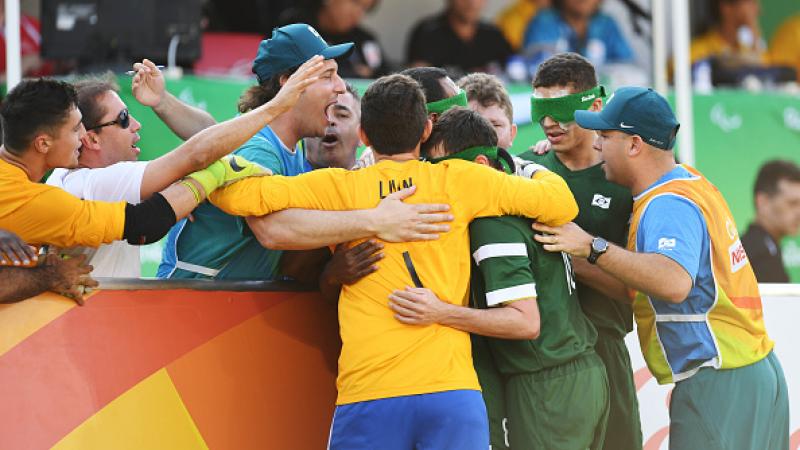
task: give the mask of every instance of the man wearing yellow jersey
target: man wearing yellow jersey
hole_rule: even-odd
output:
[[[388,305],[388,296],[396,289],[414,285],[431,289],[439,297],[466,306],[470,266],[468,223],[476,217],[506,214],[523,215],[552,225],[565,223],[577,215],[577,206],[563,179],[552,173],[540,170],[534,180],[509,176],[490,168],[458,160],[433,165],[419,160],[419,145],[431,132],[431,123],[426,114],[425,99],[417,83],[405,75],[391,75],[373,83],[362,98],[361,141],[375,149],[377,164],[357,171],[322,169],[294,177],[269,177],[238,182],[210,197],[213,203],[232,215],[260,215],[291,207],[341,210],[371,207],[392,192],[412,185],[417,191],[410,201],[448,203],[455,217],[449,232],[443,233],[437,242],[385,243],[384,259],[377,263],[380,269],[351,285],[343,286],[339,302],[340,329],[343,345],[339,366],[337,407],[332,426],[330,449],[432,449],[485,450],[489,444],[486,412],[472,364],[469,333],[439,325],[415,326],[398,323]]]
[[[536,229],[548,234],[535,237],[550,251],[563,251],[590,261],[616,280],[636,291],[633,307],[642,351],[649,368],[660,384],[675,383],[670,404],[670,449],[783,450],[789,448],[789,409],[785,377],[764,325],[760,295],[753,271],[724,198],[712,184],[693,168],[676,164],[672,150],[679,125],[667,101],[650,88],[621,88],[610,98],[602,112],[576,111],[575,119],[582,128],[600,130],[594,148],[602,154],[606,179],[631,189],[634,199],[627,250],[593,237],[574,224],[556,228],[535,224]]]

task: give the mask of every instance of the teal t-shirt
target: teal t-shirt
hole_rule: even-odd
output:
[[[183,220],[177,223],[169,233],[158,272],[158,278],[206,278],[242,280],[246,279],[271,280],[278,276],[281,251],[265,249],[258,241],[249,228],[244,218],[228,215],[209,203],[204,201],[193,213],[194,221]],[[268,126],[260,131],[233,153],[265,167],[277,175],[294,176],[308,171],[312,168],[307,162],[302,148],[288,149]]]

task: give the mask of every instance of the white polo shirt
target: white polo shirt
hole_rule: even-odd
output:
[[[86,168],[69,170],[65,169],[56,169],[47,180],[47,184],[61,188],[73,195],[82,199],[114,202],[123,201],[133,204],[141,203],[140,193],[143,177],[148,161],[136,161],[134,162],[122,162],[103,168],[90,169]],[[139,247],[130,245],[123,241],[117,241],[110,244],[105,244],[96,249],[84,249],[89,256],[89,263],[94,266],[92,277],[110,277],[139,278],[141,274]]]

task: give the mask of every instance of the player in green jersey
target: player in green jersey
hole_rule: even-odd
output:
[[[592,148],[595,136],[593,131],[583,129],[574,122],[574,111],[581,108],[599,112],[602,106],[603,89],[598,85],[594,68],[588,60],[574,53],[557,54],[541,64],[533,82],[532,119],[539,122],[549,141],[551,151],[542,155],[529,152],[521,154],[520,158],[538,163],[562,176],[568,184],[579,205],[579,216],[573,221],[592,234],[622,246],[626,245],[628,224],[632,208],[632,197],[629,189],[607,181],[601,166],[601,154]],[[577,277],[578,295],[583,310],[599,331],[595,350],[605,364],[609,380],[611,396],[609,419],[604,450],[630,450],[642,448],[642,437],[638,405],[630,360],[624,341],[625,335],[632,330],[632,311],[626,291],[612,288],[619,283],[608,283],[603,272],[583,259],[576,259],[574,265]]]
[[[580,309],[569,256],[547,252],[535,239],[530,220],[506,216],[474,220],[470,227],[471,252],[473,256],[471,286],[471,308],[451,305],[441,301],[430,291],[423,288],[412,288],[392,293],[390,304],[400,322],[412,324],[438,323],[473,333],[473,356],[489,414],[492,449],[531,449],[570,450],[602,447],[608,409],[608,384],[603,364],[593,349],[597,334],[594,327]],[[455,108],[441,115],[430,137],[434,146],[429,156],[433,162],[453,158],[470,160],[513,173],[513,164],[509,155],[496,147],[497,137],[490,124],[477,113],[461,108]]]

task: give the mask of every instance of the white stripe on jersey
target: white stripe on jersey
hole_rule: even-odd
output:
[[[520,256],[526,257],[528,256],[526,244],[522,243],[503,243],[499,244],[487,244],[480,247],[472,254],[476,264],[480,264],[481,261],[488,258],[497,257]]]
[[[524,298],[536,297],[537,295],[535,283],[529,283],[491,291],[486,293],[486,298],[487,306],[491,307],[499,305],[507,302]]]

